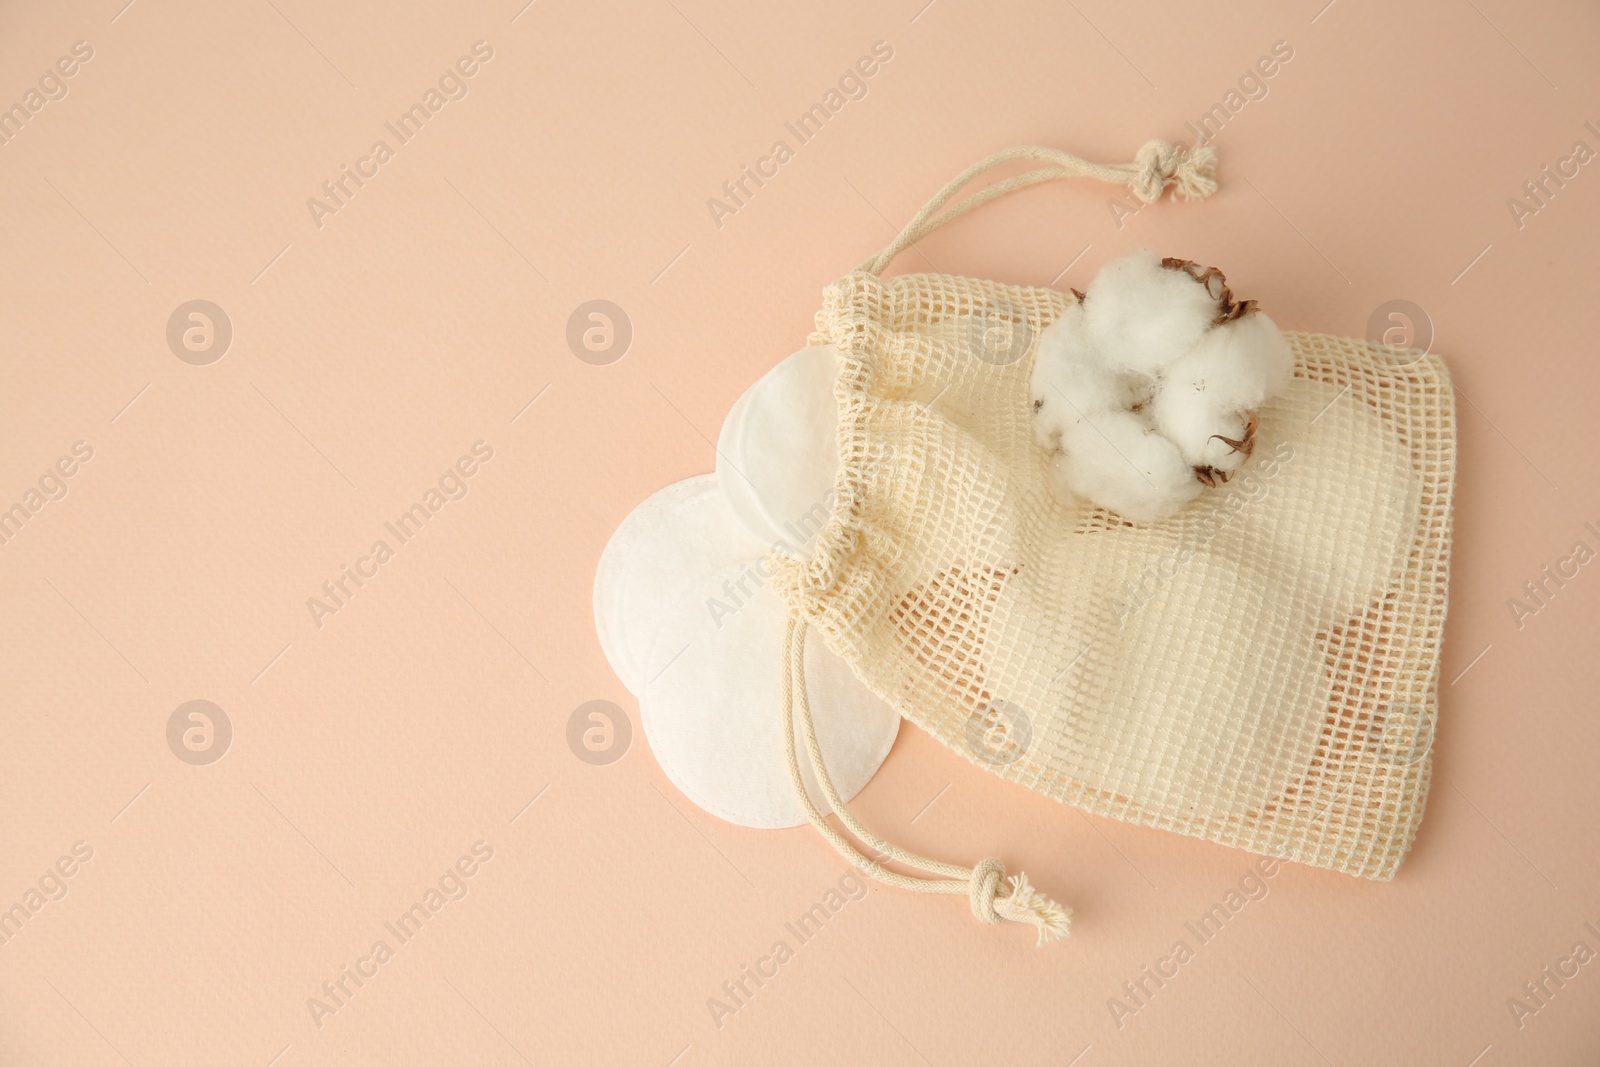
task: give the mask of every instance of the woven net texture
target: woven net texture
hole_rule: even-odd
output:
[[[1447,584],[1456,446],[1452,385],[1439,357],[1332,336],[1287,332],[1297,363],[1292,387],[1262,410],[1253,456],[1235,476],[1163,523],[1133,525],[1098,507],[1060,503],[1048,488],[1048,456],[1032,437],[1030,377],[1037,337],[1075,297],[1070,294],[945,275],[855,273],[827,288],[810,342],[838,348],[839,464],[832,515],[808,560],[773,554],[778,591],[872,689],[918,726],[997,775],[1090,812],[1363,877],[1392,878],[1414,839],[1428,795]]]

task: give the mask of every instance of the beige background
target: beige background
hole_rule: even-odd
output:
[[[0,149],[0,508],[19,503],[79,440],[94,453],[0,550],[1,909],[62,886],[0,949],[0,1063],[13,1064],[871,1063],[876,1064],[1581,1064],[1600,1054],[1600,962],[1588,963],[1519,1028],[1507,1001],[1583,942],[1600,952],[1596,685],[1600,563],[1587,564],[1519,627],[1506,602],[1583,540],[1600,551],[1594,352],[1600,164],[1587,164],[1519,227],[1506,201],[1582,142],[1600,151],[1600,33],[1590,4],[1466,0],[1213,5],[936,3],[761,5],[692,0],[427,5],[101,0],[6,7],[0,18],[0,104],[19,101],[81,40],[94,52]],[[1392,885],[1288,866],[1120,1029],[1107,1005],[1250,870],[1249,855],[1079,814],[994,779],[907,727],[858,812],[905,845],[964,862],[998,853],[1078,911],[1071,940],[1036,952],[1026,930],[979,928],[959,902],[875,891],[845,908],[719,1029],[706,1006],[845,873],[812,831],[741,831],[698,812],[664,780],[637,731],[637,708],[602,659],[589,615],[592,571],[609,531],[647,493],[713,465],[711,440],[734,397],[803,340],[821,286],[879,247],[943,180],[990,150],[1035,141],[1116,162],[1154,135],[1175,140],[1281,40],[1294,54],[1217,135],[1223,190],[1204,206],[1163,204],[1115,225],[1104,186],[1048,186],[1006,200],[936,236],[901,265],[1079,288],[1105,260],[1141,244],[1215,264],[1287,327],[1361,335],[1380,304],[1402,298],[1425,308],[1462,392],[1457,543],[1433,797],[1415,852]],[[894,55],[837,116],[719,229],[705,204],[881,40]],[[480,439],[494,451],[453,500],[319,628],[306,605]],[[306,205],[480,40],[493,57],[319,229]],[[568,315],[593,298],[622,306],[635,334],[621,361],[591,366],[566,346]],[[574,708],[615,700],[635,725],[631,749],[609,766],[581,762],[565,740]],[[234,334],[220,361],[191,366],[168,348],[167,319],[196,298],[221,306]],[[192,766],[167,745],[168,718],[194,698],[222,707],[234,732],[223,759]],[[492,855],[408,944],[385,930],[481,840]],[[382,938],[395,953],[319,1027],[306,1003]]]

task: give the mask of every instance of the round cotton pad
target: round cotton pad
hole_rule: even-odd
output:
[[[594,598],[597,633],[609,663],[639,700],[645,734],[663,772],[698,806],[733,823],[754,827],[786,827],[807,821],[790,785],[782,741],[780,663],[785,607],[768,585],[764,562],[767,547],[736,520],[713,475],[703,475],[672,485],[651,496],[624,519],[603,552],[597,569]],[[870,780],[892,746],[900,720],[894,710],[864,687],[841,659],[827,651],[813,631],[808,646],[807,674],[815,719],[830,771],[844,796],[853,796]],[[801,763],[814,798],[825,805],[808,765]]]
[[[1121,526],[1064,540],[1057,549],[1075,565],[1056,571],[1048,589],[1021,577],[1003,581],[985,629],[986,643],[999,651],[1027,647],[1046,602],[1067,601],[1080,607],[1056,640],[1057,647],[1079,650],[1053,673],[1033,674],[1033,687],[1017,687],[987,648],[982,655],[989,706],[1024,732],[1023,757],[1089,787],[1155,810],[1174,795],[1202,799],[1206,816],[1237,817],[1259,811],[1306,776],[1327,715],[1331,685],[1310,626],[1275,582],[1244,569],[1225,557],[1197,549],[1158,581],[1147,600],[1118,609],[1131,584],[1122,543],[1149,543],[1143,530]],[[1084,699],[1085,692],[1113,694],[1102,700]],[[1152,544],[1152,562],[1163,559]]]
[[[802,553],[826,521],[831,507],[837,460],[836,443],[837,409],[833,391],[837,371],[836,352],[832,346],[813,346],[792,354],[756,382],[733,406],[719,436],[717,472],[733,510],[749,531],[766,545],[784,548],[794,554]]]
[[[623,520],[604,549],[597,568],[594,591],[594,611],[597,633],[605,656],[621,681],[637,696],[648,679],[644,660],[653,631],[694,585],[710,573],[728,565],[761,557],[768,547],[748,533],[732,514],[714,475],[700,475],[664,488],[649,497]]]
[[[1103,660],[1093,649],[1075,669],[1100,671],[1116,696],[1109,705],[1127,710],[1113,716],[1092,714],[1075,726],[1070,747],[1084,782],[1154,807],[1170,796],[1204,797],[1211,809],[1197,814],[1238,817],[1261,809],[1307,775],[1327,715],[1332,685],[1310,627],[1286,628],[1286,620],[1298,618],[1277,583],[1247,576],[1223,557],[1198,550],[1106,639]],[[1254,669],[1262,659],[1272,664],[1269,670]]]
[[[1242,510],[1246,521],[1226,524],[1216,546],[1254,560],[1321,625],[1334,625],[1363,612],[1383,591],[1404,562],[1414,534],[1420,502],[1420,484],[1412,469],[1409,449],[1371,407],[1347,389],[1320,382],[1296,378],[1286,393],[1263,408],[1261,438],[1265,447],[1244,470],[1259,467],[1258,481],[1279,517],[1268,537],[1250,520],[1250,504]],[[1243,477],[1228,489],[1247,490]]]
[[[791,827],[808,821],[790,784],[783,741],[781,697],[781,653],[786,607],[768,586],[758,561],[726,567],[706,576],[677,603],[651,642],[648,658],[650,679],[641,693],[641,719],[650,747],[663,771],[682,792],[703,809],[738,825],[761,828]],[[899,715],[857,680],[847,663],[827,650],[814,629],[808,635],[806,670],[810,703],[828,769],[843,797],[852,798],[870,779],[889,752],[898,731]],[[827,804],[804,755],[802,743],[801,768],[814,801],[826,812]]]

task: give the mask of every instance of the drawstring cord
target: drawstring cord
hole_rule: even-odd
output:
[[[1153,139],[1139,149],[1132,164],[1094,164],[1053,148],[1025,146],[1000,151],[970,166],[942,189],[882,252],[858,265],[857,270],[879,275],[901,251],[972,209],[1010,192],[1049,180],[1084,178],[1128,186],[1145,204],[1158,200],[1169,185],[1177,196],[1188,199],[1207,198],[1217,190],[1215,152],[1208,144],[1187,150]],[[1035,160],[1049,165],[1007,178],[972,194],[940,216],[939,211],[973,179],[998,166],[1019,159]]]
[[[834,784],[824,762],[811,713],[804,671],[806,623],[794,614],[789,615],[784,638],[783,711],[787,762],[792,787],[813,826],[851,863],[870,876],[891,885],[916,892],[967,896],[974,915],[984,923],[1026,922],[1038,928],[1037,944],[1068,934],[1072,912],[1035,891],[1024,873],[1009,877],[1000,859],[983,859],[971,869],[920,856],[885,841],[870,832],[855,817]],[[796,712],[811,764],[829,805],[853,835],[883,857],[933,876],[926,878],[905,875],[890,870],[864,855],[827,821],[810,796],[802,776],[795,739]]]

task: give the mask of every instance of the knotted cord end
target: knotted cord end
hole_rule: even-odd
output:
[[[1186,152],[1174,173],[1173,180],[1174,195],[1187,199],[1202,199],[1215,193],[1218,187],[1216,176],[1217,160],[1215,150],[1209,145],[1200,145]]]
[[[1067,936],[1070,932],[1071,910],[1042,895],[1032,888],[1025,874],[1020,873],[1008,879],[1011,890],[1009,896],[996,902],[996,911],[1011,921],[1033,923],[1038,931],[1037,944],[1042,946],[1049,941]]]
[[[988,858],[975,865],[969,886],[969,899],[975,916],[985,923],[1022,922],[1033,924],[1038,930],[1037,944],[1042,945],[1051,940],[1066,936],[1070,930],[1071,911],[1034,890],[1024,873],[1007,878],[1004,865],[999,859]],[[1009,890],[1004,896],[998,895],[1002,879],[1006,880]]]
[[[1138,171],[1132,182],[1133,189],[1142,201],[1149,203],[1158,199],[1170,184],[1175,196],[1185,199],[1197,199],[1211,196],[1217,190],[1215,150],[1209,145],[1201,145],[1185,150],[1158,139],[1145,144],[1136,154],[1135,161]]]

